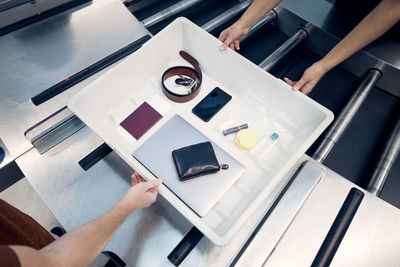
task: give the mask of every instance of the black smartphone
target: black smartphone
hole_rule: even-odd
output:
[[[232,96],[231,96],[218,87],[216,87],[203,99],[192,109],[192,112],[205,122],[207,122],[225,105],[232,99]]]

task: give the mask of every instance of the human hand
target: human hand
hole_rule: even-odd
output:
[[[313,88],[319,80],[327,71],[327,69],[320,63],[322,62],[316,62],[305,71],[302,76],[300,80],[296,82],[289,79],[290,78],[284,77],[284,81],[291,86],[294,91],[300,91],[305,94],[308,94]]]
[[[136,172],[131,175],[132,187],[130,188],[119,202],[118,204],[124,208],[129,214],[138,209],[150,206],[150,205],[156,201],[157,196],[158,192],[156,188],[162,183],[162,179],[157,179],[149,181],[146,181]]]
[[[245,38],[249,31],[249,28],[244,26],[239,22],[241,21],[238,21],[220,33],[219,40],[223,42],[225,42],[220,46],[220,50],[223,51],[227,49],[229,47],[234,50],[240,50],[240,47],[239,42],[243,39]]]

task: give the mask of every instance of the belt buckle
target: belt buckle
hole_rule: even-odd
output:
[[[188,94],[192,93],[193,89],[194,86],[198,83],[197,79],[193,79],[193,78],[182,75],[178,75],[180,78],[175,79],[175,84],[179,86],[182,86],[187,87],[188,93]]]

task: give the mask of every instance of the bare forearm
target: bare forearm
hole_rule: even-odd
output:
[[[255,24],[278,4],[283,0],[255,0],[246,11],[239,20],[238,22],[242,24],[245,27],[249,29]]]
[[[162,183],[162,179],[157,179],[146,182],[136,171],[131,178],[133,185],[111,210],[99,217],[63,236],[59,239],[38,251],[38,250],[25,246],[9,246],[16,254],[22,266],[42,267],[63,266],[86,266],[101,252],[117,229],[130,214],[136,210],[149,206],[156,201],[158,191],[155,189]]]
[[[320,61],[326,70],[330,70],[331,69],[382,35],[400,19],[400,0],[384,0],[368,15],[340,42]]]
[[[125,209],[121,205],[117,204],[115,207],[103,215],[92,221],[66,234],[41,250],[40,253],[50,261],[55,261],[63,266],[86,266],[100,253],[109,241],[114,233],[130,213],[130,211]]]

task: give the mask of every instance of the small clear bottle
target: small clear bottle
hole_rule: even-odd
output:
[[[261,139],[256,146],[249,152],[260,159],[264,158],[271,150],[275,145],[279,136],[279,134],[274,132],[275,133],[273,133],[262,138]]]

